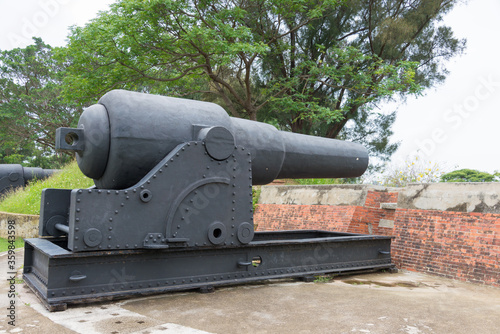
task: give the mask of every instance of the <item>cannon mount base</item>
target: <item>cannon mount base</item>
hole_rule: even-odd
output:
[[[237,284],[279,278],[301,278],[330,273],[341,273],[368,270],[394,269],[390,255],[391,237],[311,230],[301,231],[256,232],[253,241],[243,246],[228,246],[206,249],[199,247],[179,249],[97,251],[74,253],[64,248],[67,243],[67,238],[26,239],[26,246],[23,278],[49,311],[61,311],[66,309],[67,305],[89,303],[162,293],[172,291],[195,289],[210,291],[215,286]]]

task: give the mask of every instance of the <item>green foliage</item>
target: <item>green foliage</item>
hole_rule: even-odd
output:
[[[65,64],[58,62],[53,56],[53,49],[38,38],[34,38],[34,44],[26,47],[0,52],[0,136],[2,140],[0,144],[0,163],[18,163],[28,166],[33,166],[47,168],[58,168],[69,161],[69,156],[55,155],[54,149],[55,141],[55,131],[57,127],[74,125],[79,114],[74,104],[64,102],[60,99],[62,78],[65,74]]]
[[[244,1],[170,0],[120,0],[84,27],[73,27],[69,39],[69,46],[58,53],[59,59],[70,63],[64,94],[66,99],[83,103],[93,102],[110,89],[119,88],[212,101],[223,105],[232,116],[264,121],[278,125],[280,129],[327,137],[360,141],[382,160],[386,160],[397,148],[397,144],[389,144],[390,129],[395,119],[394,113],[373,113],[376,104],[397,95],[419,94],[421,90],[443,80],[447,72],[439,62],[462,52],[466,43],[455,38],[449,28],[436,25],[457,1],[452,0],[341,1],[273,0]]]
[[[331,282],[334,278],[333,276],[323,275],[318,275],[320,276],[315,276],[314,281],[314,283],[326,283]]]
[[[424,161],[417,156],[412,159],[406,160],[403,165],[395,166],[389,166],[383,173],[379,182],[382,186],[397,187],[404,187],[411,183],[428,183],[439,182],[440,178],[444,173],[443,169],[439,164],[428,161]]]
[[[253,186],[252,189],[252,202],[253,210],[255,211],[258,204],[259,199],[261,191],[261,187],[259,186]]]
[[[441,176],[441,181],[444,182],[498,182],[500,177],[500,173],[496,172],[493,174],[488,173],[470,169],[459,169],[461,170],[456,170],[445,174]]]
[[[93,180],[83,175],[78,167],[76,161],[73,161],[62,169],[61,171],[46,179],[33,182],[24,188],[20,188],[8,194],[0,200],[0,211],[24,214],[39,214],[40,210],[41,193],[43,189],[48,188],[75,189],[73,188],[86,188],[93,185]]]
[[[294,180],[297,184],[304,185],[317,185],[338,184],[354,184],[361,183],[361,178],[327,178],[323,179],[317,178],[311,178],[309,179],[294,179]]]
[[[0,253],[8,250],[8,246],[11,244],[8,240],[4,238],[0,238]],[[14,242],[14,247],[16,248],[20,248],[24,247],[24,241],[22,238],[18,237],[17,237]]]

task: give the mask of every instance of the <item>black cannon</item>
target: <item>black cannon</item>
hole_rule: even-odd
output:
[[[24,167],[18,164],[0,164],[0,197],[5,194],[9,191],[17,188],[26,186],[30,181],[44,179],[50,176],[58,170],[51,169],[45,169],[34,167]]]
[[[87,189],[45,189],[42,194],[39,235],[49,238],[27,240],[24,273],[25,281],[41,298],[50,310],[64,309],[67,304],[191,288],[210,289],[216,285],[283,277],[304,277],[322,273],[355,270],[392,268],[389,237],[320,231],[254,232],[252,201],[252,184],[266,184],[277,178],[332,177],[356,177],[364,172],[368,164],[367,151],[358,144],[279,131],[267,124],[229,117],[221,107],[210,103],[116,90],[104,95],[99,102],[84,111],[77,128],[59,128],[56,134],[57,149],[74,151],[82,173],[94,179],[95,186]]]

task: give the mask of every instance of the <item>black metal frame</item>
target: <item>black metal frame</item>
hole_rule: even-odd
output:
[[[291,277],[303,277],[328,273],[340,273],[352,271],[394,268],[390,255],[390,237],[319,231],[304,231],[257,232],[252,242],[244,246],[209,249],[192,248],[184,249],[102,251],[73,253],[62,247],[65,243],[65,239],[26,239],[24,279],[50,311],[66,310],[67,305],[125,298],[140,295],[147,295],[171,291],[193,289],[209,289],[215,286]]]

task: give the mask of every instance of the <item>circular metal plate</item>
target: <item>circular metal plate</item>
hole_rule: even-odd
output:
[[[65,217],[61,215],[55,215],[57,216],[52,216],[47,222],[45,225],[45,230],[49,235],[57,237],[58,236],[64,235],[64,233],[55,228],[55,224],[60,224],[67,225],[67,222]]]
[[[95,228],[90,228],[85,232],[84,237],[84,243],[89,247],[95,247],[101,243],[102,239],[102,236],[101,231]]]
[[[253,239],[254,235],[254,229],[251,223],[244,222],[239,225],[237,235],[238,233],[238,240],[243,244],[248,244]]]
[[[234,138],[230,131],[223,127],[211,127],[206,133],[203,139],[207,152],[213,159],[218,160],[224,160],[228,158],[233,152],[235,147],[235,143]]]
[[[209,227],[208,231],[208,235],[209,241],[213,244],[217,245],[221,244],[225,241],[226,237],[226,228],[224,224],[220,222],[213,222]]]

